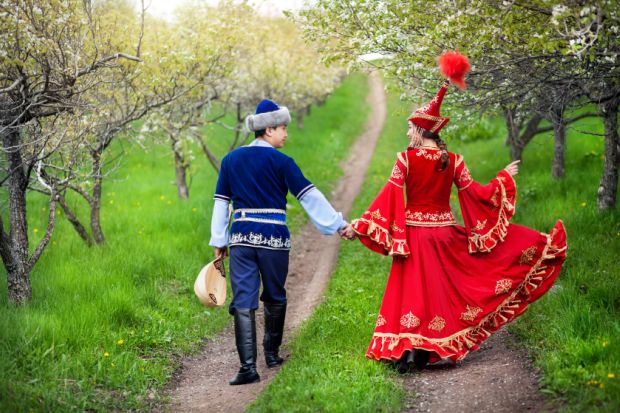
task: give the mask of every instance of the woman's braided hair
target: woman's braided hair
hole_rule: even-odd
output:
[[[435,133],[422,128],[420,128],[423,137],[431,139],[435,141],[439,148],[441,152],[441,157],[439,160],[439,165],[437,169],[439,171],[444,171],[448,167],[450,162],[448,153],[447,144],[443,141],[439,135]]]

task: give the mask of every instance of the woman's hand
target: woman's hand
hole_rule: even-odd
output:
[[[519,170],[519,163],[521,162],[520,160],[516,160],[507,165],[504,169],[505,170],[512,176],[514,176],[518,174]]]
[[[347,224],[344,228],[340,229],[338,232],[341,237],[346,240],[354,240],[357,236],[351,224]]]

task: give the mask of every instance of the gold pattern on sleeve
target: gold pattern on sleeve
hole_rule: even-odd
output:
[[[374,210],[376,211],[370,212],[370,215],[372,219],[377,219],[382,221],[385,222],[388,220],[382,216],[379,209]]]
[[[482,222],[478,220],[477,219],[477,224],[474,228],[474,230],[479,231],[485,228],[487,221],[487,219],[484,219]]]
[[[460,319],[468,321],[474,321],[475,317],[483,310],[479,307],[471,307],[468,305],[466,305],[466,311],[462,313],[461,314]]]
[[[521,256],[519,260],[519,264],[529,264],[533,258],[537,250],[536,246],[532,246],[528,248],[523,250]]]
[[[416,327],[420,325],[420,319],[417,317],[410,311],[410,312],[402,316],[400,320],[400,324],[405,327],[408,328]]]
[[[491,198],[490,199],[491,203],[497,208],[499,207],[499,193],[500,189],[501,188],[497,187],[494,192]]]
[[[387,322],[385,318],[380,314],[379,313],[376,323],[376,327],[379,327],[384,325],[388,323]]]
[[[391,174],[391,178],[393,178],[397,180],[403,180],[405,179],[405,175],[404,174],[400,169],[398,165],[399,164],[395,164]]]
[[[390,227],[394,232],[396,232],[403,233],[404,231],[405,230],[397,226],[395,222],[393,222]]]
[[[512,281],[508,279],[502,279],[497,281],[495,289],[495,294],[498,295],[503,294],[509,292],[511,287],[512,287]]]
[[[462,190],[463,189],[469,185],[473,180],[473,179],[469,170],[466,165],[464,165],[458,179],[458,188]]]
[[[428,326],[428,328],[439,332],[444,328],[446,323],[444,319],[438,315],[436,315],[431,321]]]

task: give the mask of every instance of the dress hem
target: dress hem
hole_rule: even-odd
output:
[[[461,360],[472,351],[477,350],[482,343],[503,326],[514,320],[524,312],[530,303],[534,301],[549,288],[559,273],[566,255],[566,233],[563,223],[560,219],[550,234],[546,234],[547,242],[537,261],[531,266],[525,278],[496,309],[485,316],[476,325],[467,328],[449,336],[440,338],[430,338],[418,334],[406,333],[386,333],[374,332],[366,357],[370,359],[381,360],[398,360],[406,350],[423,349],[431,352],[431,362],[436,362],[443,358],[449,358],[455,361]],[[537,291],[537,297],[532,297],[532,293],[543,286],[543,292]]]

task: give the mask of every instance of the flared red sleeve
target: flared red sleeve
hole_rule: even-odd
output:
[[[368,248],[383,255],[398,256],[408,256],[410,252],[406,239],[406,229],[404,195],[404,185],[407,174],[407,162],[406,153],[400,152],[398,156],[390,177],[388,181],[381,190],[361,218],[352,221],[352,225],[360,240]]]
[[[468,238],[468,249],[469,253],[489,252],[500,242],[504,240],[508,231],[509,222],[515,213],[516,185],[511,175],[505,170],[500,171],[487,185],[483,185],[473,180],[470,173],[461,156],[457,154],[454,180],[459,192],[459,200]]]

